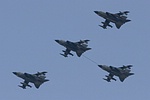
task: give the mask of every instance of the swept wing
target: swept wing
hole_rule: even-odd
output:
[[[34,82],[35,87],[38,89],[39,88],[42,83],[43,85],[43,82],[37,81],[38,82]]]

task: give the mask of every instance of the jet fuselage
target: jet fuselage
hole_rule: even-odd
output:
[[[75,43],[70,41],[59,40],[55,40],[56,42],[68,49],[76,52],[76,51],[81,50],[86,50],[87,45],[85,44],[80,45],[79,43]]]
[[[109,13],[109,12],[95,11],[94,11],[96,14],[111,22],[116,23],[120,23],[118,22],[123,23],[127,22],[126,21],[127,16],[126,18],[126,16],[121,16]]]
[[[19,77],[23,79],[28,82],[35,83],[37,81],[41,82],[45,82],[45,77],[44,76],[38,77],[35,75],[30,74],[26,73],[16,72],[14,72],[12,73]]]
[[[106,71],[111,74],[119,77],[123,75],[128,76],[130,75],[130,71],[132,70],[127,69],[123,69],[110,66],[103,65],[99,65],[100,68]]]

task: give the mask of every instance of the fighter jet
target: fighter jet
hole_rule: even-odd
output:
[[[98,11],[94,11],[96,14],[104,18],[105,20],[106,18],[105,22],[100,22],[104,25],[98,25],[104,29],[108,28],[106,27],[108,26],[112,28],[113,26],[109,24],[110,22],[115,23],[115,24],[118,29],[124,24],[127,22],[132,21],[126,18],[128,17],[126,15],[130,12],[128,11],[121,12],[121,11],[118,13],[114,14],[107,12]]]
[[[67,56],[69,55],[73,56],[73,54],[69,52],[73,51],[76,52],[77,56],[79,57],[86,51],[91,49],[92,48],[87,48],[88,44],[87,46],[88,42],[89,41],[91,40],[80,40],[79,42],[75,42],[60,40],[55,40],[55,41],[66,48],[66,50],[61,50],[65,53],[63,54],[59,53],[65,57],[69,57]]]
[[[32,86],[28,84],[30,82],[34,84],[37,89],[41,86],[40,85],[44,83],[45,82],[49,81],[49,80],[44,78],[46,78],[45,74],[48,72],[38,72],[35,74],[24,73],[18,72],[14,72],[12,73],[19,77],[25,80],[23,81],[25,82],[19,82],[23,85],[17,85],[20,87],[24,89],[26,89],[26,86],[31,88]]]
[[[123,82],[128,76],[133,75],[134,75],[134,73],[130,73],[132,65],[123,66],[125,65],[122,66],[124,67],[117,67],[119,68],[116,67],[104,65],[98,65],[100,68],[108,72],[110,74],[108,75],[104,75],[108,78],[104,79],[106,78],[102,78],[108,82],[112,82],[110,81],[112,80],[116,81],[115,77],[114,79],[113,76],[118,76],[121,82]]]

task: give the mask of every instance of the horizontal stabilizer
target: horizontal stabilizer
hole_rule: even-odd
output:
[[[132,20],[127,20],[124,22],[130,22]]]
[[[129,73],[129,77],[131,75],[134,75],[134,73]]]
[[[46,79],[43,81],[46,82],[50,80]]]
[[[86,48],[86,50],[91,50],[93,48]]]
[[[128,11],[125,11],[124,12],[126,15],[131,12]]]

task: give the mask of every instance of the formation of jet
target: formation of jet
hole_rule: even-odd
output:
[[[130,11],[126,11],[113,14],[108,12],[96,11],[94,11],[96,14],[104,18],[105,20],[105,22],[100,22],[104,25],[98,25],[106,30],[107,26],[112,28],[113,26],[109,24],[111,22],[115,24],[118,29],[124,24],[127,22],[132,21],[128,19],[127,20],[127,16],[129,12]],[[62,40],[55,40],[57,43],[65,47],[67,49],[65,50],[61,50],[65,53],[62,54],[61,52],[60,54],[65,57],[68,57],[68,55],[74,56],[73,55],[71,52],[72,51],[76,52],[77,56],[80,57],[85,51],[90,50],[92,49],[90,48],[88,48],[88,42],[91,40],[81,40],[77,42],[66,41]],[[102,78],[108,82],[111,82],[111,80],[117,81],[116,80],[114,77],[114,76],[118,76],[121,82],[122,82],[129,76],[134,75],[134,73],[131,73],[130,74],[132,65],[129,65],[116,68],[118,67],[116,67],[104,65],[98,65],[100,68],[108,72],[109,74],[110,75],[106,75],[105,74],[106,78]],[[12,73],[19,77],[23,79],[25,81],[23,82],[19,82],[23,85],[17,85],[20,87],[24,89],[26,89],[26,87],[31,87],[33,86],[29,85],[29,82],[34,84],[37,89],[45,82],[49,81],[50,80],[46,79],[46,76],[45,76],[47,72],[43,71],[45,72],[38,72],[34,74],[24,73],[18,72],[14,72]]]
[[[45,82],[50,81],[47,79],[46,78],[45,74],[48,72],[43,71],[45,72],[38,72],[35,74],[24,73],[18,72],[14,72],[12,73],[19,77],[25,80],[23,81],[25,82],[19,82],[23,85],[17,85],[20,87],[24,89],[26,89],[26,87],[30,87],[31,89],[32,86],[28,84],[30,82],[34,84],[37,89],[41,86],[40,85],[44,83]]]
[[[62,40],[55,40],[55,41],[66,48],[66,50],[61,50],[65,53],[63,54],[59,53],[65,57],[69,57],[67,56],[69,55],[73,56],[73,54],[69,52],[73,51],[76,52],[76,53],[79,58],[85,51],[92,49],[91,48],[87,48],[88,45],[87,45],[90,40],[81,40],[77,42],[66,41]]]
[[[114,76],[118,76],[121,82],[123,82],[128,76],[133,75],[134,75],[134,73],[130,73],[132,65],[122,66],[124,67],[117,67],[119,68],[116,67],[104,65],[98,65],[100,68],[108,72],[110,74],[105,76],[108,78],[104,79],[106,78],[102,78],[108,82],[112,82],[110,81],[112,80],[116,81],[116,79],[112,77]]]
[[[104,29],[108,28],[106,27],[108,26],[112,28],[113,26],[109,24],[110,22],[115,23],[115,24],[118,29],[125,23],[130,21],[132,20],[127,19],[127,16],[126,16],[129,12],[130,11],[126,11],[113,14],[108,12],[96,11],[94,11],[96,14],[104,18],[105,20],[106,18],[105,22],[100,22],[104,25],[98,25]]]

